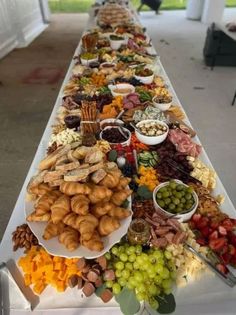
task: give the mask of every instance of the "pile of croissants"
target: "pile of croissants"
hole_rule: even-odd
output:
[[[91,181],[84,183],[63,181],[59,187],[51,187],[46,183],[41,183],[31,189],[38,198],[34,207],[34,212],[27,216],[27,221],[32,222],[48,222],[44,231],[43,238],[48,240],[54,237],[58,237],[59,242],[63,244],[69,251],[73,251],[82,245],[92,251],[101,251],[104,247],[102,237],[109,235],[120,227],[120,220],[121,220],[131,215],[131,211],[121,206],[127,199],[131,195],[132,191],[127,187],[130,181],[128,177],[124,177],[116,164],[115,166],[106,170],[106,176],[97,184]]]

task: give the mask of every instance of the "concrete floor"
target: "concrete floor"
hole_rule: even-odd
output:
[[[0,227],[0,239],[5,229],[16,200],[53,106],[63,78],[87,20],[88,15],[84,14],[52,15],[52,21],[48,29],[28,47],[20,50],[16,50],[0,61],[0,115],[1,119],[0,130],[0,146],[1,150],[0,161],[0,196],[1,204]],[[206,26],[200,23],[186,20],[184,11],[166,11],[161,15],[156,16],[151,12],[141,13],[141,22],[146,26],[156,48],[160,55],[165,68],[188,115],[194,126],[234,204],[236,205],[236,169],[233,162],[236,155],[236,126],[235,122],[236,114],[236,106],[231,108],[230,104],[236,85],[236,68],[217,67],[212,71],[205,67],[202,60],[202,52],[206,31]],[[236,14],[236,9],[231,10],[226,13]]]

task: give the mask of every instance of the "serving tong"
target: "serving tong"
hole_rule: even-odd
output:
[[[208,257],[203,256],[203,255],[194,249],[191,245],[186,242],[184,243],[184,247],[196,256],[210,269],[222,280],[228,285],[228,286],[233,287],[236,285],[236,278],[232,272],[225,266],[226,273],[221,272],[216,266],[216,265],[213,261],[213,259],[211,259]],[[215,254],[211,253],[214,255],[214,258],[218,264],[220,261],[218,257]]]

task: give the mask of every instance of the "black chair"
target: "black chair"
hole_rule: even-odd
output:
[[[140,6],[139,6],[137,11],[139,12],[142,9],[143,5],[147,5],[148,6],[158,14],[158,12],[162,2],[162,0],[141,0],[141,2]]]
[[[232,105],[233,106],[236,100],[236,89],[235,92],[232,102],[231,106]]]

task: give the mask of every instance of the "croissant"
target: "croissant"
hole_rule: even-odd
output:
[[[114,204],[118,206],[122,205],[122,204],[127,198],[129,196],[132,194],[132,190],[126,189],[124,190],[118,191],[114,193],[113,194],[111,198],[111,202],[115,203]]]
[[[60,196],[51,207],[51,216],[52,222],[56,224],[60,222],[64,218],[66,214],[70,212],[70,199],[68,196],[64,195]]]
[[[37,215],[42,215],[50,211],[50,209],[53,204],[60,195],[61,193],[58,191],[54,191],[47,193],[42,196],[38,199],[38,201],[35,207],[35,212],[36,210]]]
[[[78,216],[76,213],[72,212],[68,213],[63,219],[63,223],[64,223],[69,226],[74,227],[72,228],[77,229],[76,222],[76,220]]]
[[[102,185],[109,188],[115,188],[118,184],[120,180],[121,175],[121,171],[118,169],[110,173],[108,173],[100,183],[100,185]]]
[[[91,208],[91,210],[92,214],[98,218],[108,213],[111,209],[115,207],[115,205],[110,202],[100,202],[96,204]]]
[[[105,236],[110,234],[114,231],[120,227],[120,221],[119,223],[118,219],[111,217],[107,215],[105,215],[101,217],[98,228],[98,231],[101,236]]]
[[[79,239],[79,232],[74,229],[70,227],[67,227],[59,236],[59,242],[65,245],[65,246],[69,251],[73,251],[77,248],[78,248],[80,244]]]
[[[48,212],[44,214],[37,214],[34,210],[34,212],[27,216],[27,221],[30,222],[48,222],[50,220],[51,216],[52,215]]]
[[[72,197],[71,202],[71,207],[72,211],[80,215],[86,215],[89,211],[89,206],[90,200],[84,195],[80,194]]]
[[[104,186],[98,186],[94,185],[90,187],[92,187],[92,190],[88,197],[89,197],[90,201],[94,204],[103,201],[109,201],[111,197],[112,193],[112,191],[106,187]]]
[[[89,194],[91,193],[91,189],[88,185],[75,182],[63,182],[60,186],[60,191],[67,195],[72,196],[72,195],[81,194]]]
[[[44,231],[43,238],[46,240],[48,240],[56,236],[57,236],[63,232],[65,226],[63,222],[59,222],[58,224],[54,224],[54,223],[50,221],[47,225]]]
[[[82,240],[81,244],[87,248],[92,251],[102,251],[104,248],[103,242],[102,242],[100,237],[97,231],[95,230],[90,240]]]
[[[132,212],[127,209],[120,207],[113,207],[107,214],[112,217],[114,217],[121,220],[122,219],[123,219],[130,216]]]
[[[127,177],[124,177],[120,178],[120,180],[117,186],[116,187],[117,190],[122,190],[126,188],[129,183],[130,183],[131,179]]]
[[[53,190],[52,189],[52,188],[47,185],[49,184],[43,183],[40,184],[36,186],[30,187],[29,188],[29,193],[36,195],[41,196]]]
[[[91,239],[92,235],[93,235],[94,231],[98,225],[99,224],[98,219],[94,216],[90,214],[86,215],[77,217],[75,225],[79,232],[80,232],[81,238],[81,239],[86,241],[87,240]]]

